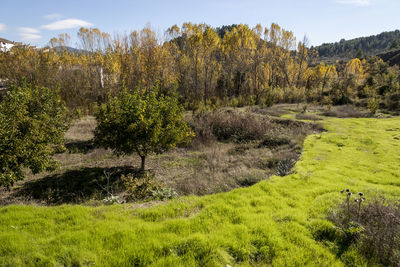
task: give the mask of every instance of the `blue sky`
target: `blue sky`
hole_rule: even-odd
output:
[[[338,41],[343,38],[348,39],[375,34],[400,28],[400,0],[256,0],[202,0],[198,1],[182,0],[79,0],[60,1],[54,0],[0,0],[0,37],[15,41],[20,41],[40,46],[46,45],[50,39],[61,33],[68,33],[73,37],[72,46],[76,41],[76,34],[80,26],[89,27],[95,27],[110,34],[127,32],[140,29],[150,22],[153,29],[160,33],[174,24],[181,26],[183,22],[199,23],[204,22],[214,27],[236,23],[243,23],[253,26],[260,22],[263,26],[269,26],[273,22],[277,23],[282,27],[293,32],[300,41],[306,34],[312,45],[318,45],[324,42],[331,42]]]

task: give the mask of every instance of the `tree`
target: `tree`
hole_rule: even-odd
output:
[[[362,59],[364,56],[364,54],[361,48],[359,48],[355,57],[355,58]]]
[[[20,87],[12,87],[0,104],[0,185],[9,187],[13,185],[15,181],[24,179],[23,168],[28,168],[34,173],[39,173],[40,171],[53,169],[55,166],[55,161],[50,157],[55,151],[56,145],[61,145],[63,140],[63,135],[68,126],[65,106],[60,100],[57,90],[53,90],[46,88],[25,84]]]
[[[136,152],[141,157],[141,171],[143,172],[145,168],[145,161],[147,156],[152,153],[160,154],[173,148],[178,144],[183,144],[188,142],[193,135],[187,124],[183,118],[183,108],[178,102],[178,96],[174,92],[167,95],[161,94],[157,85],[151,90],[137,89],[131,94],[127,89],[123,89],[118,96],[113,98],[107,103],[102,105],[96,115],[98,125],[95,131],[95,139],[96,143],[106,148],[111,148],[116,155],[128,155]]]
[[[395,39],[391,42],[389,50],[390,49],[398,49],[400,46],[398,39]]]

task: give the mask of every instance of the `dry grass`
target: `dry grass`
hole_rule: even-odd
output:
[[[362,118],[369,117],[372,115],[367,111],[362,109],[354,106],[352,105],[343,105],[339,106],[335,106],[330,109],[332,110],[325,111],[321,113],[322,115],[331,117],[346,118]]]
[[[65,138],[67,142],[72,141],[87,141],[92,139],[94,135],[93,136],[93,131],[95,128],[97,124],[96,120],[94,116],[87,116],[75,122],[65,134]]]

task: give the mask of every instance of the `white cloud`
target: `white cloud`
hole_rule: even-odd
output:
[[[6,25],[1,23],[0,24],[0,32],[7,30],[6,29]]]
[[[49,30],[60,30],[76,28],[81,27],[89,27],[93,25],[92,23],[83,20],[77,19],[67,19],[63,20],[59,20],[46,25],[41,26],[41,28]]]
[[[50,14],[43,16],[44,19],[49,20],[58,20],[62,18],[63,16],[61,14],[57,13],[54,13]]]
[[[372,4],[372,1],[370,0],[337,0],[338,3],[345,4],[360,6],[368,6]]]
[[[19,30],[21,32],[33,34],[37,34],[41,32],[37,29],[28,27],[20,27]]]
[[[19,30],[18,36],[19,35],[23,41],[30,42],[36,42],[43,38],[42,37],[39,30],[34,28],[28,27],[21,27],[17,30]]]

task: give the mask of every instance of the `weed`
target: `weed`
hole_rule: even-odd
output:
[[[279,176],[285,176],[291,173],[291,170],[294,166],[296,162],[292,159],[287,159],[280,161],[278,165],[277,166],[277,172]]]
[[[350,251],[355,250],[366,258],[369,262],[380,264],[387,266],[399,266],[400,262],[400,204],[397,202],[387,202],[384,198],[362,205],[365,200],[364,194],[360,192],[357,194],[352,194],[349,188],[340,192],[345,195],[345,200],[341,207],[331,215],[331,219],[336,225],[338,230],[336,240],[339,246],[339,255],[345,255],[346,259],[351,255]]]

